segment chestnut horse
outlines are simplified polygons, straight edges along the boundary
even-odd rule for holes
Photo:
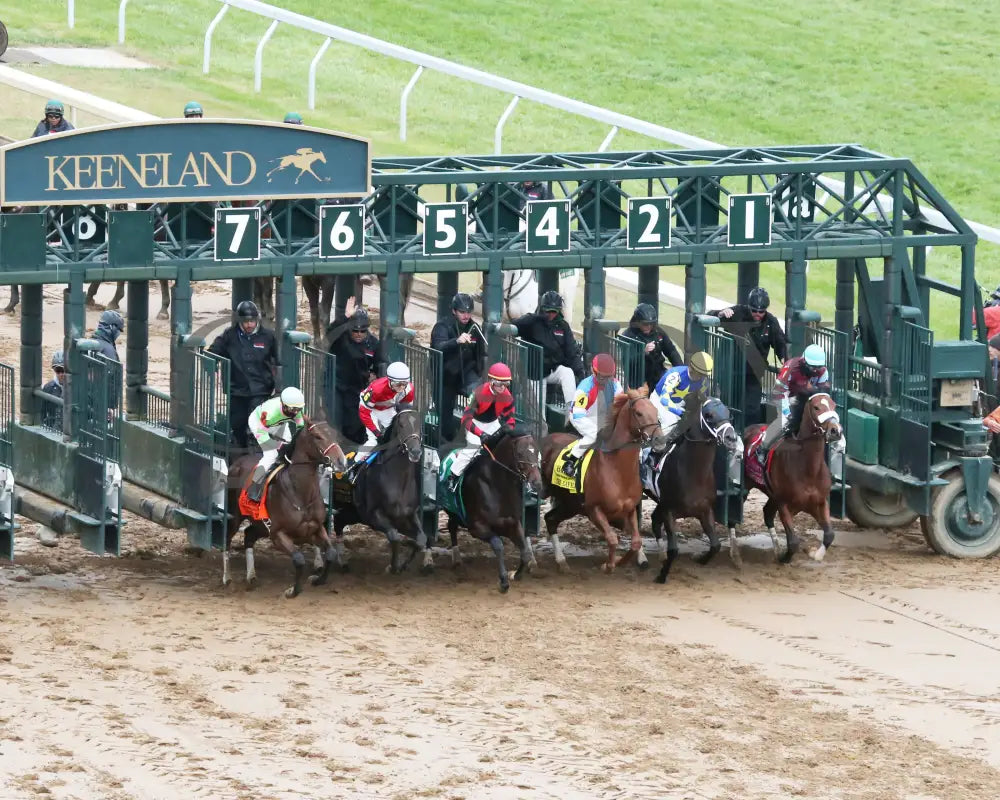
[[[789,563],[800,545],[793,528],[793,517],[801,511],[810,514],[823,529],[823,542],[813,554],[815,561],[821,561],[835,538],[830,523],[829,497],[832,481],[825,457],[825,444],[840,440],[843,434],[833,397],[827,392],[817,392],[802,398],[801,421],[797,435],[786,435],[775,444],[765,485],[759,483],[746,471],[747,490],[756,488],[769,497],[762,513],[777,556],[778,546],[774,523],[776,512],[780,517],[786,534],[787,548],[780,562]],[[747,463],[757,455],[749,453],[749,447],[766,426],[754,425],[746,429],[743,437],[748,453]]]
[[[269,518],[267,522],[253,521],[244,533],[247,584],[250,589],[256,582],[252,545],[259,539],[269,537],[276,548],[290,556],[294,567],[294,584],[285,591],[286,598],[293,598],[301,592],[306,561],[298,546],[309,543],[322,548],[325,558],[322,570],[311,579],[314,586],[326,583],[331,565],[336,559],[336,552],[326,529],[326,509],[320,490],[318,470],[320,466],[331,466],[338,471],[346,470],[346,460],[333,431],[326,422],[305,418],[305,423],[279,451],[279,462],[285,462],[285,467],[272,481],[267,490],[266,501]],[[229,509],[230,519],[223,558],[223,585],[229,585],[229,560],[231,541],[245,518],[238,505],[241,489],[252,473],[259,459],[258,454],[247,454],[237,459],[230,467]]]
[[[626,562],[640,550],[641,544],[637,513],[643,490],[639,477],[640,448],[653,444],[663,447],[663,434],[660,428],[656,407],[647,399],[648,389],[643,387],[638,390],[631,389],[615,396],[606,424],[598,434],[590,464],[584,477],[582,494],[576,494],[551,484],[551,476],[560,452],[578,437],[568,434],[552,434],[542,439],[542,473],[546,494],[550,497],[551,507],[545,515],[547,531],[554,548],[557,565],[562,570],[567,566],[557,534],[558,524],[582,513],[603,533],[608,546],[608,561],[602,566],[607,573]],[[613,524],[630,537],[631,545],[629,552],[616,562],[618,535],[613,529]]]

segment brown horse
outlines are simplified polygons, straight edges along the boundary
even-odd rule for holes
[[[584,513],[604,535],[608,546],[608,559],[602,568],[610,572],[639,552],[642,543],[638,525],[637,510],[643,491],[639,476],[640,448],[653,443],[662,448],[663,438],[656,409],[647,398],[648,389],[644,387],[615,396],[606,425],[598,434],[591,462],[585,475],[582,494],[575,494],[551,484],[551,476],[560,452],[578,437],[568,434],[555,434],[545,437],[542,442],[542,476],[552,506],[545,516],[548,535],[553,544],[557,565],[561,570],[566,568],[566,563],[556,531],[559,523]],[[612,528],[613,524],[631,538],[630,551],[616,562],[618,536]]]
[[[119,310],[121,301],[125,294],[125,282],[117,281],[115,293],[110,302],[105,307],[96,301],[96,294],[101,285],[101,281],[90,282],[86,298],[87,307],[93,309],[100,309]],[[159,282],[161,294],[161,308],[157,315],[157,319],[164,320],[169,319],[170,299],[170,288],[168,280],[160,279]]]
[[[832,483],[831,475],[825,459],[825,445],[841,439],[842,431],[834,399],[827,392],[816,392],[804,398],[798,435],[784,437],[775,445],[765,486],[755,480],[747,469],[747,490],[756,488],[769,497],[762,513],[777,556],[778,546],[774,523],[776,512],[780,517],[786,534],[787,548],[780,562],[789,563],[800,545],[793,528],[793,517],[801,511],[810,514],[823,529],[823,542],[813,554],[814,560],[821,561],[835,538],[830,523],[829,496]],[[750,446],[766,426],[754,425],[746,429],[743,438],[748,452],[747,463],[757,455],[748,453]]]
[[[309,543],[322,548],[325,555],[323,567],[312,579],[313,586],[326,583],[331,565],[336,559],[336,552],[326,529],[326,509],[320,491],[318,471],[320,466],[331,466],[338,471],[346,470],[346,459],[328,423],[306,419],[304,425],[279,452],[279,462],[286,464],[267,488],[266,502],[269,518],[266,522],[252,521],[244,534],[248,589],[256,583],[253,552],[253,544],[259,539],[269,536],[274,546],[291,557],[295,572],[294,584],[285,591],[286,598],[293,598],[301,592],[306,561],[298,546]],[[258,461],[257,454],[248,454],[237,459],[230,468],[229,508],[230,518],[225,549],[223,553],[223,585],[229,585],[229,558],[232,539],[245,518],[239,506],[240,491],[248,480]]]

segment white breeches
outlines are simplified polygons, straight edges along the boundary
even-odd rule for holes
[[[570,454],[579,459],[595,443],[598,431],[598,424],[596,419],[587,416],[572,419],[571,422],[574,428],[580,433],[581,437],[575,444]]]
[[[549,375],[544,378],[544,383],[560,385],[563,395],[564,401],[567,407],[573,402],[577,386],[574,373],[569,367],[563,366],[558,366]]]
[[[372,431],[366,427],[366,441],[358,447],[355,460],[359,460],[370,454],[373,449],[377,446],[377,435]],[[385,430],[391,423],[396,413],[395,409],[388,409],[384,410],[372,410],[371,415],[374,422],[379,426],[381,430]]]
[[[257,466],[254,471],[254,479],[260,479],[271,469],[278,459],[278,449],[276,445],[269,447],[264,447],[263,454],[260,459]]]
[[[468,431],[465,432],[467,446],[459,451],[452,465],[451,474],[455,476],[463,474],[465,470],[478,451],[481,446],[481,438]],[[479,428],[483,430],[486,434],[491,434],[500,429],[501,425],[500,420],[495,420],[491,422],[476,422]]]

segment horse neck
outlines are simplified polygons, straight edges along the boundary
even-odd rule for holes
[[[303,429],[297,437],[291,453],[290,460],[292,464],[313,464],[318,467],[320,459],[307,453],[307,448],[304,437],[309,434]]]
[[[612,456],[616,458],[622,458],[626,460],[638,453],[638,449],[633,453],[631,449],[624,447],[634,439],[630,429],[630,423],[632,415],[629,407],[630,403],[626,402],[618,414],[615,420],[611,435],[606,444],[606,448],[612,452],[605,452],[604,456]]]
[[[807,417],[808,410],[805,410],[799,428],[799,433],[796,439],[800,446],[801,450],[809,456],[808,464],[814,469],[824,462],[825,452],[825,438],[822,430],[811,418]]]

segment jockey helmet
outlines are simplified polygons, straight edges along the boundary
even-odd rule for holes
[[[64,106],[61,101],[54,99],[49,99],[46,104],[44,111],[45,115],[56,115],[60,117],[64,116]]]
[[[51,361],[51,368],[65,368],[65,357],[63,351],[57,351],[53,353]]]
[[[303,409],[305,405],[305,399],[301,390],[295,387],[287,387],[281,392],[280,399],[284,408],[295,411]]]
[[[703,351],[699,351],[692,354],[689,358],[687,364],[689,372],[705,377],[710,375],[714,366],[713,358],[707,353]]]
[[[410,379],[410,371],[407,365],[403,362],[396,361],[392,363],[388,366],[386,375],[391,386],[402,384],[406,384]]]
[[[104,326],[119,331],[123,330],[125,325],[124,320],[119,312],[112,310],[106,310],[101,313],[98,322],[99,326]]]
[[[501,381],[510,382],[512,379],[512,373],[508,366],[500,362],[497,362],[490,366],[488,373],[488,378],[495,381]]]
[[[351,319],[350,326],[350,331],[368,331],[370,327],[370,318],[368,313],[364,308],[359,308],[354,313]]]
[[[542,312],[554,311],[561,312],[563,308],[563,300],[559,293],[550,289],[542,295],[540,302],[540,308]]]
[[[761,287],[756,287],[749,292],[747,303],[752,311],[765,311],[769,306],[770,300],[767,291]]]
[[[237,317],[242,321],[257,320],[260,316],[259,310],[255,303],[251,301],[243,301],[237,305]]]
[[[466,293],[458,293],[453,298],[451,306],[452,310],[457,312],[470,313],[474,310],[474,302],[471,296]]]
[[[653,305],[646,303],[640,303],[636,308],[633,317],[633,321],[640,322],[657,323],[657,312]]]
[[[297,112],[288,112],[285,116],[283,122],[288,124],[303,125],[303,119],[301,115]]]
[[[803,357],[805,364],[811,367],[826,367],[826,353],[819,345],[813,344],[806,347],[803,353]]]
[[[595,356],[592,361],[592,369],[595,375],[603,377],[613,377],[616,370],[616,363],[613,357],[606,353],[600,353]]]
[[[184,107],[183,113],[185,118],[203,117],[203,110],[200,104],[195,101],[189,101]]]

